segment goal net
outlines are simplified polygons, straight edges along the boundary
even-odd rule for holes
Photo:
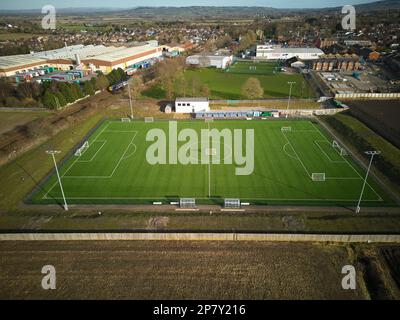
[[[334,140],[333,139],[332,146],[332,147],[338,151],[341,156],[345,156],[349,154],[348,153],[347,150],[340,146],[338,142]]]
[[[281,127],[281,131],[284,132],[292,131],[292,127]]]
[[[326,180],[325,173],[312,173],[312,180],[315,181],[324,181]]]
[[[205,122],[209,122],[207,123],[212,122],[213,122],[213,118],[208,118],[210,117],[206,118],[205,117]]]
[[[241,204],[240,203],[240,199],[225,199],[224,202],[224,207],[227,208],[240,208]]]
[[[183,208],[195,208],[195,198],[181,198],[180,201],[180,207]]]
[[[76,156],[81,156],[89,147],[89,142],[87,141],[85,141],[81,147],[76,150],[75,155]]]
[[[154,122],[154,118],[152,117],[145,117],[144,121],[145,119],[145,123],[150,123]]]
[[[131,122],[131,119],[129,118],[121,118],[121,122]]]

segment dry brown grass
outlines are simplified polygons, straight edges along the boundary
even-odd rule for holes
[[[358,288],[354,291],[341,289],[342,266],[351,263],[352,259],[345,247],[338,245],[330,245],[294,243],[240,242],[204,242],[150,241],[78,242],[0,242],[0,298],[40,298],[57,299],[64,298],[95,299],[286,299],[366,299],[362,277],[358,279]],[[41,267],[48,264],[54,265],[57,271],[57,291],[46,291],[41,289]]]

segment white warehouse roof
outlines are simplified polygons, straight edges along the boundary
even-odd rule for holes
[[[35,56],[29,55],[15,55],[11,56],[1,56],[0,59],[0,69],[15,68],[21,66],[27,66],[33,64],[35,64],[46,63],[47,59],[43,59]]]
[[[127,58],[147,51],[156,49],[158,47],[156,47],[152,44],[146,44],[141,46],[131,47],[115,48],[111,51],[103,54],[98,55],[97,54],[95,58],[98,60],[106,61],[111,62],[118,60]]]

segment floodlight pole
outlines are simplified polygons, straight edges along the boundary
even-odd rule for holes
[[[287,111],[286,118],[288,118],[289,112],[288,114],[289,109],[291,96],[292,88],[293,84],[296,84],[296,82],[288,82],[289,86],[290,84],[289,94],[287,107]]]
[[[129,80],[127,81],[128,87],[129,100],[130,104],[131,118],[132,120],[133,118],[133,109],[132,105],[131,92],[130,87]]]
[[[57,165],[55,158],[55,154],[61,153],[59,152],[61,151],[53,150],[49,150],[45,153],[52,155],[52,157],[56,171],[57,176],[61,191],[64,202],[64,207],[65,211],[68,211],[68,207],[64,193],[64,192],[61,181]]]
[[[361,209],[360,205],[362,200],[362,198],[365,188],[367,180],[372,163],[375,155],[378,155],[382,152],[378,151],[367,151],[364,153],[371,156],[371,158],[369,164],[364,181],[359,199],[356,209],[356,213],[359,213]]]

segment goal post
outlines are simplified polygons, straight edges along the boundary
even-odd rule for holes
[[[313,181],[325,181],[326,179],[325,173],[312,173],[312,177],[311,177]]]
[[[224,207],[227,208],[236,209],[240,209],[241,205],[240,199],[230,198],[226,198],[224,201]]]
[[[281,127],[281,131],[284,132],[288,132],[292,131],[292,127],[288,126],[284,127]]]
[[[82,144],[82,146],[77,149],[75,153],[75,156],[81,156],[89,147],[89,143],[90,142],[86,141]]]
[[[121,122],[131,122],[131,119],[129,118],[121,118]]]
[[[144,123],[150,123],[154,122],[154,118],[152,117],[145,117],[144,121],[146,122]]]
[[[189,208],[187,209],[195,208],[196,204],[195,203],[195,198],[180,198],[179,205],[180,203],[180,208]]]
[[[205,155],[208,156],[215,156],[217,153],[216,148],[206,148],[205,151]]]
[[[332,147],[338,151],[341,156],[345,156],[349,154],[348,153],[347,150],[340,145],[336,140],[333,140],[332,145]]]
[[[339,143],[335,140],[333,140],[332,143],[332,147],[335,148],[340,148],[340,147]]]

